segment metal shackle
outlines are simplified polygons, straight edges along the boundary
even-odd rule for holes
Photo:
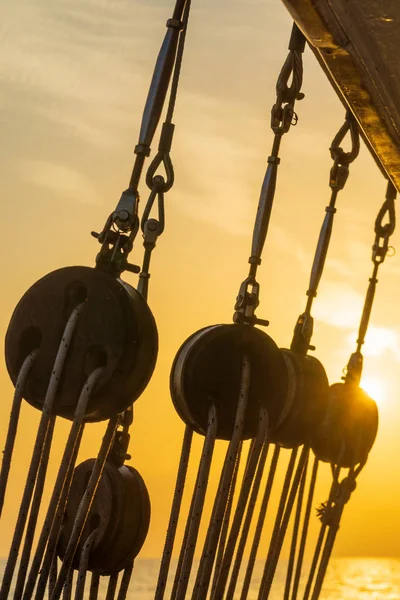
[[[186,340],[178,351],[171,370],[170,383],[171,396],[176,410],[181,419],[196,432],[205,435],[207,428],[209,408],[214,404],[217,412],[217,438],[228,440],[232,437],[239,398],[243,355],[248,355],[250,363],[250,377],[248,401],[242,436],[242,440],[256,436],[261,406],[267,409],[270,424],[274,427],[279,417],[287,391],[287,382],[285,362],[278,347],[269,336],[257,328],[242,324],[222,324],[203,328],[195,333]]]
[[[312,441],[312,448],[318,459],[345,467],[353,467],[359,464],[364,464],[375,440],[378,428],[378,410],[375,401],[369,397],[367,393],[356,384],[346,382],[333,384],[330,388],[329,403],[326,416],[320,428],[316,431]]]
[[[154,370],[158,351],[158,334],[153,316],[146,302],[137,291],[125,283],[99,270],[86,267],[67,267],[52,272],[35,283],[24,295],[15,309],[6,334],[5,352],[8,371],[15,386],[21,365],[28,354],[37,347],[38,351],[24,391],[24,397],[31,405],[42,410],[50,377],[66,323],[75,308],[81,305],[81,311],[58,385],[53,411],[57,415],[72,419],[81,390],[90,373],[98,367],[103,367],[103,371],[89,400],[85,416],[86,421],[101,421],[124,410],[135,401],[146,387]]]
[[[286,365],[288,373],[288,392],[285,404],[276,427],[270,433],[270,440],[275,443],[286,448],[293,448],[309,442],[316,428],[320,426],[326,414],[329,400],[329,382],[324,367],[315,357],[307,355],[303,356],[288,349],[281,349]]]
[[[120,571],[131,565],[133,560],[139,553],[146,538],[150,522],[150,499],[144,482],[137,470],[130,466],[118,467],[107,461],[94,498],[75,558],[74,568],[79,568],[79,556],[85,542],[91,533],[96,530],[94,542],[91,548],[87,569],[100,575],[109,575]],[[75,469],[57,549],[58,556],[63,559],[82,497],[90,477],[95,460],[90,458],[82,463]]]

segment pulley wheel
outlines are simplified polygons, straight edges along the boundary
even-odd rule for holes
[[[86,267],[67,267],[53,272],[38,281],[27,291],[18,304],[11,318],[6,337],[5,352],[8,371],[14,385],[24,359],[35,347],[39,349],[25,388],[24,397],[32,405],[41,410],[57,353],[65,326],[72,312],[79,304],[84,303],[59,383],[53,413],[72,419],[81,390],[89,374],[101,365],[104,369],[89,400],[86,415],[86,421],[98,421],[106,419],[124,410],[139,397],[149,381],[155,366],[158,349],[158,337],[155,322],[147,303],[137,291],[125,283],[99,270]]]
[[[293,448],[310,441],[316,429],[319,428],[326,414],[329,400],[329,382],[324,367],[314,356],[302,356],[287,349],[281,349],[282,354],[285,360],[289,375],[288,395],[284,407],[277,425],[270,435],[270,440],[275,443],[286,448]]]
[[[233,432],[240,391],[243,356],[248,355],[250,363],[250,378],[248,402],[243,431],[242,440],[256,435],[260,416],[260,409],[263,405],[268,411],[270,427],[277,423],[287,391],[287,372],[284,360],[278,348],[272,339],[259,329],[240,324],[227,324],[207,327],[200,330],[187,339],[177,353],[171,371],[170,386],[172,399],[176,410],[183,421],[195,431],[204,435],[207,429],[209,408],[214,404],[217,411],[217,438],[230,440]]]
[[[80,545],[75,559],[74,568],[79,567],[79,557],[85,541],[93,530],[98,530],[89,557],[88,569],[100,575],[109,575],[122,570],[129,566],[140,551],[147,535],[150,521],[150,502],[147,489],[141,476],[134,468],[126,465],[118,468],[107,461],[81,538]],[[78,466],[75,470],[57,550],[59,557],[63,559],[72,530],[74,521],[83,495],[91,474],[95,460],[90,458]]]
[[[327,414],[320,428],[316,431],[312,443],[312,448],[315,454],[321,461],[339,464],[344,467],[351,467],[365,462],[375,440],[378,427],[378,411],[375,401],[369,397],[367,393],[356,385],[348,383],[335,383],[330,388],[330,396]]]

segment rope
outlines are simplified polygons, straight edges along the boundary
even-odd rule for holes
[[[72,596],[73,575],[73,568],[71,567],[68,571],[66,580],[63,592],[63,600],[71,600]]]
[[[298,498],[293,528],[289,559],[288,564],[287,574],[285,588],[284,600],[289,600],[290,596],[290,590],[292,582],[296,553],[300,525],[301,515],[304,493],[308,467],[308,463],[306,463],[302,475],[300,483]]]
[[[176,533],[184,490],[188,466],[193,435],[193,431],[187,425],[184,435],[176,483],[167,532],[160,568],[155,596],[155,600],[162,600],[164,596],[169,570]]]
[[[181,550],[179,570],[175,573],[176,591],[173,590],[173,597],[177,600],[184,600],[189,581],[189,578],[193,560],[206,493],[217,431],[217,414],[214,404],[209,409],[209,420],[205,439],[194,492],[190,509],[189,519],[185,533],[185,538]]]
[[[186,38],[187,29],[191,4],[191,0],[186,0],[182,23],[182,29],[180,33],[177,51],[176,55],[175,64],[172,80],[170,96],[169,101],[166,118],[166,123],[171,123],[175,107],[178,88],[181,70],[183,56]]]
[[[24,596],[24,600],[31,598],[49,537],[51,533],[58,534],[58,530],[56,528],[61,526],[61,519],[56,517],[63,510],[65,505],[60,506],[60,501],[62,497],[68,476],[68,472],[73,471],[78,450],[84,427],[83,423],[89,398],[95,386],[103,371],[102,366],[94,371],[88,378],[83,387],[76,407],[74,417],[61,462],[39,539],[36,547],[36,551],[32,563]],[[49,570],[45,570],[46,575]]]
[[[19,419],[20,410],[25,386],[28,377],[38,352],[36,349],[28,355],[24,361],[17,378],[13,402],[6,439],[5,447],[3,452],[2,465],[0,473],[0,517],[1,517],[10,468]]]
[[[257,472],[254,480],[253,487],[246,516],[241,535],[230,581],[226,596],[226,600],[233,600],[238,577],[246,544],[248,537],[250,527],[252,520],[264,470],[269,448],[269,442],[265,441],[257,468]]]
[[[304,446],[302,451],[294,477],[282,520],[279,514],[279,528],[277,529],[275,539],[271,540],[270,550],[266,564],[265,580],[262,580],[259,600],[266,600],[269,596],[272,584],[287,528],[295,501],[302,474],[309,457],[309,446]],[[291,474],[293,470],[289,464],[288,470]]]
[[[31,506],[29,518],[26,530],[22,554],[14,594],[14,600],[20,600],[22,594],[29,562],[35,532],[45,483],[50,452],[53,437],[55,421],[55,417],[51,417],[50,423],[47,436],[44,447],[40,464],[37,475],[34,493]]]
[[[308,529],[312,506],[318,469],[319,463],[318,458],[315,456],[309,487],[307,502],[303,522],[303,526],[299,548],[292,593],[292,600],[296,600],[300,581],[303,561],[305,548],[307,539]]]
[[[100,577],[97,573],[92,573],[90,586],[89,595],[89,600],[97,600],[98,596],[99,587]]]
[[[49,580],[49,595],[50,597],[53,592],[54,588],[57,578],[58,573],[57,564],[58,560],[56,555],[55,555],[53,560],[52,561],[50,569]]]
[[[110,574],[109,580],[106,597],[106,600],[114,600],[118,579],[118,572],[111,575]]]
[[[78,574],[77,578],[75,596],[75,600],[83,600],[84,596],[85,586],[88,567],[90,555],[92,548],[96,540],[96,536],[98,535],[98,529],[96,529],[90,533],[82,548],[79,564]]]
[[[14,572],[29,510],[37,475],[46,441],[49,434],[51,415],[61,375],[77,324],[84,305],[80,304],[71,314],[67,322],[60,345],[58,349],[52,373],[44,401],[42,412],[30,465],[13,537],[10,551],[4,573],[2,585],[0,591],[0,600],[6,600],[9,594],[11,582]]]
[[[268,574],[270,562],[272,558],[277,540],[282,519],[287,499],[289,493],[291,480],[293,473],[298,450],[298,448],[294,448],[292,451],[287,469],[281,494],[277,512],[274,523],[273,531],[271,537],[268,553],[264,568],[260,586],[258,599],[262,600],[263,591],[268,579]]]
[[[67,475],[62,496],[56,512],[54,518],[53,524],[50,533],[42,566],[40,569],[40,562],[42,556],[39,557],[39,564],[34,572],[31,567],[30,578],[32,575],[33,581],[32,592],[28,587],[29,579],[24,591],[23,600],[31,600],[36,579],[39,572],[40,574],[35,596],[35,600],[43,600],[48,579],[52,564],[57,560],[57,546],[61,529],[65,507],[67,502],[71,485],[76,461],[83,433],[83,429],[81,429]]]
[[[240,600],[246,600],[248,595],[251,580],[262,531],[268,506],[274,480],[278,461],[280,453],[280,447],[276,445],[272,458],[268,477],[264,494],[258,518],[250,553],[242,589]]]
[[[117,600],[126,600],[126,597],[131,577],[133,570],[133,563],[131,566],[126,568],[124,571],[120,586],[119,592],[118,593]]]
[[[216,559],[213,580],[211,588],[211,596],[213,596],[216,587],[225,549],[232,509],[241,458],[242,455],[243,443],[241,443],[239,449],[236,459],[234,472],[232,478],[231,487],[229,491],[228,499],[223,521]],[[253,447],[254,438],[250,445],[247,460],[246,469]]]
[[[341,469],[340,462],[334,469],[332,482],[328,501],[325,508],[321,526],[310,569],[303,598],[303,600],[308,600],[311,590],[312,584],[319,558],[325,534],[328,524],[332,506],[338,484],[338,479]]]
[[[255,474],[263,446],[266,438],[269,421],[267,411],[262,408],[260,417],[260,421],[256,439],[251,452],[241,488],[239,497],[231,529],[218,580],[213,600],[218,600],[223,597],[227,580],[240,530]]]
[[[87,486],[79,507],[74,523],[70,539],[68,543],[53,594],[51,596],[50,600],[58,600],[61,594],[68,572],[72,564],[90,509],[95,494],[104,468],[105,463],[111,447],[119,421],[119,417],[117,416],[110,419],[95,463]]]
[[[245,355],[243,358],[239,399],[232,438],[229,444],[214,504],[205,544],[204,545],[199,569],[197,575],[194,592],[193,596],[194,600],[205,600],[210,582],[213,565],[224,516],[225,509],[227,502],[236,460],[240,446],[245,415],[246,411],[249,391],[251,370],[249,358]]]
[[[356,486],[355,480],[363,465],[360,465],[359,470],[355,472],[354,467],[350,467],[348,476],[343,479],[337,488],[337,494],[334,499],[334,505],[330,512],[329,519],[329,527],[324,549],[322,555],[311,600],[318,600],[326,573],[333,547],[339,527],[345,504],[349,501],[350,497]]]

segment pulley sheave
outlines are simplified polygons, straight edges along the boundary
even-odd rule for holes
[[[42,278],[27,291],[18,304],[13,314],[7,331],[5,352],[8,371],[14,385],[24,359],[34,348],[38,348],[37,356],[27,381],[24,397],[31,405],[42,410],[48,384],[65,325],[73,310],[81,304],[82,308],[76,330],[67,357],[62,377],[59,383],[54,409],[54,414],[72,419],[82,386],[90,373],[99,366],[105,367],[89,400],[85,417],[87,421],[98,421],[106,419],[124,410],[135,401],[147,385],[155,366],[158,349],[158,336],[155,322],[147,303],[137,291],[125,283],[99,270],[86,267],[67,267],[53,272]]]
[[[172,399],[176,410],[183,421],[197,432],[204,435],[207,430],[209,409],[212,404],[216,406],[218,423],[217,438],[229,440],[232,436],[240,393],[241,367],[244,354],[250,358],[250,378],[248,402],[242,437],[246,439],[255,436],[258,428],[261,406],[267,409],[270,426],[274,426],[279,418],[287,391],[287,377],[285,363],[280,351],[273,340],[261,330],[247,325],[233,324],[224,324],[203,328],[188,338],[183,344],[176,355],[171,372],[170,386]]]
[[[89,570],[101,575],[108,575],[122,570],[130,565],[139,552],[146,538],[150,521],[150,501],[146,486],[140,474],[133,467],[125,465],[119,468],[107,461],[81,538],[80,548],[92,532],[96,529],[95,539],[91,550],[88,565]],[[65,512],[63,525],[58,545],[58,556],[63,559],[79,506],[94,465],[94,459],[88,459],[82,463],[75,469],[68,501]],[[75,558],[74,568],[78,568],[78,559]],[[80,553],[79,548],[76,557],[78,557]]]
[[[330,396],[328,410],[323,423],[313,438],[312,448],[317,457],[324,462],[339,464],[343,467],[353,467],[359,464],[364,464],[373,445],[377,434],[378,424],[378,410],[375,402],[359,385],[348,383],[335,383],[330,388]]]
[[[288,349],[281,349],[288,373],[288,393],[284,407],[276,427],[271,431],[270,440],[275,443],[286,448],[294,448],[310,441],[312,435],[324,419],[328,404],[329,396],[329,382],[324,368],[320,361],[311,355],[302,356]]]

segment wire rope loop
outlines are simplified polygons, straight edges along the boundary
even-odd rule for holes
[[[354,117],[350,111],[347,111],[345,121],[333,140],[330,149],[330,153],[332,158],[338,166],[340,165],[347,166],[357,158],[360,148],[360,143],[358,125]],[[350,133],[351,148],[349,152],[344,151],[341,145],[345,138]]]
[[[159,151],[148,168],[146,175],[146,184],[152,191],[156,186],[159,191],[166,192],[170,190],[174,183],[174,171],[169,151]],[[165,170],[166,178],[156,175],[156,170],[162,165]]]
[[[396,198],[397,193],[395,188],[389,180],[386,194],[386,198],[376,218],[375,225],[375,233],[381,237],[388,236],[392,235],[395,229],[396,223],[395,206],[394,202]],[[385,218],[388,218],[388,221],[385,225],[383,222]]]

